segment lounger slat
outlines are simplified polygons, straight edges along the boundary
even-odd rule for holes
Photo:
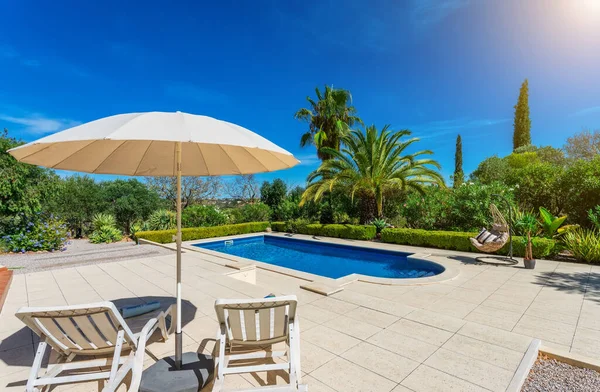
[[[255,310],[250,309],[250,310],[243,310],[245,324],[246,338],[243,340],[248,340],[253,341],[257,340],[257,323],[256,319]]]
[[[117,331],[109,321],[106,313],[99,313],[90,316],[98,329],[111,345],[115,344],[117,336]]]
[[[231,309],[227,310],[228,322],[228,327],[231,332],[231,340],[244,340],[242,330],[242,326],[241,322],[240,311]]]
[[[75,322],[79,328],[85,335],[98,349],[103,348],[110,346],[110,344],[105,340],[102,337],[98,332],[87,316],[78,316],[72,318]]]
[[[276,337],[283,336],[287,334],[287,318],[286,313],[287,306],[282,306],[274,309],[274,326],[273,324],[274,335],[271,337]]]
[[[67,347],[69,349],[79,350],[81,348],[74,344],[58,327],[54,322],[53,319],[47,318],[34,318],[35,322],[40,324],[38,325],[43,332],[47,333],[48,338],[55,341],[63,346]]]
[[[260,340],[269,339],[271,336],[271,322],[273,314],[274,314],[273,309],[265,308],[267,309],[261,309],[257,312],[260,319],[260,336],[257,336],[256,340]]]
[[[79,346],[83,349],[94,349],[94,348],[82,333],[77,329],[69,317],[58,317],[54,319],[59,326],[63,329],[68,336],[75,344]]]

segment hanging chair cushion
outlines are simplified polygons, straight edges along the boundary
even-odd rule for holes
[[[482,244],[493,242],[496,242],[500,237],[501,236],[492,232],[491,232],[484,228],[475,239],[476,239],[476,241]]]

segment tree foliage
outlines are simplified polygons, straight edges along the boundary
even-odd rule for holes
[[[6,151],[24,143],[8,136],[8,132],[5,128],[0,135],[0,234],[11,232],[10,223],[13,217],[19,214],[30,217],[39,212],[44,212],[45,207],[55,198],[58,188],[59,177],[52,171],[35,166],[18,162]]]
[[[123,180],[119,179],[102,184],[102,190],[110,212],[115,216],[118,226],[127,234],[129,234],[131,224],[137,220],[146,220],[150,214],[159,208],[161,203],[158,195],[153,189],[149,189],[146,185],[136,179]]]
[[[268,181],[264,181],[260,189],[261,197],[261,201],[272,209],[277,209],[285,199],[287,192],[287,186],[283,180],[278,178],[269,183]]]
[[[250,201],[252,203],[260,198],[260,187],[258,182],[253,174],[243,175],[237,176],[229,182],[224,185],[225,190],[228,196],[234,199]]]
[[[362,198],[367,198],[374,201],[378,218],[382,216],[384,195],[388,191],[395,189],[415,189],[422,192],[426,184],[438,184],[443,186],[444,182],[442,177],[437,170],[440,166],[435,160],[423,157],[433,153],[428,150],[422,150],[408,155],[405,150],[420,139],[414,137],[403,142],[402,138],[411,134],[409,130],[393,131],[386,125],[380,132],[373,126],[367,127],[365,131],[353,131],[343,138],[343,147],[340,152],[330,148],[325,148],[325,152],[330,155],[331,159],[324,161],[319,168],[310,174],[307,179],[308,186],[303,196],[303,202],[321,199],[324,193],[336,188],[345,190],[353,197],[357,195]]]
[[[575,160],[579,159],[590,160],[599,155],[600,155],[600,129],[593,132],[589,130],[585,130],[568,138],[564,148],[568,158]]]
[[[517,103],[514,108],[515,109],[514,118],[513,150],[531,144],[531,123],[528,99],[529,101],[529,94],[528,81],[526,78],[521,87]]]
[[[183,209],[194,204],[198,204],[207,199],[212,199],[218,197],[222,189],[222,183],[219,177],[206,177],[208,178],[189,176],[182,177],[181,190],[181,200]],[[170,208],[176,210],[177,188],[176,177],[146,177],[146,182],[152,190],[156,192],[160,198],[168,201]]]
[[[66,177],[60,184],[53,210],[65,220],[74,237],[80,237],[89,233],[89,228],[95,214],[104,211],[107,206],[102,194],[102,188],[94,179],[89,176],[74,176]]]
[[[309,130],[301,136],[301,146],[314,145],[317,149],[317,153],[320,159],[325,160],[329,158],[329,154],[325,152],[322,148],[327,148],[339,150],[342,137],[355,125],[362,124],[362,120],[358,117],[356,109],[350,105],[352,98],[350,92],[346,90],[326,86],[322,93],[318,87],[315,89],[316,101],[309,97],[306,98],[309,104],[309,108],[301,108],[295,114],[296,119],[307,122],[309,126]]]
[[[455,167],[453,177],[453,187],[457,187],[464,183],[463,161],[462,156],[462,142],[460,134],[456,138],[455,161]]]

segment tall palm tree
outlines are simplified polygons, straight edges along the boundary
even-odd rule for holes
[[[299,109],[295,114],[295,118],[302,121],[306,121],[309,125],[309,129],[306,133],[302,135],[300,143],[302,147],[310,145],[316,145],[318,157],[322,160],[327,160],[330,156],[321,150],[324,148],[330,148],[339,151],[341,138],[348,132],[349,128],[357,124],[362,124],[361,120],[356,114],[356,109],[350,105],[352,98],[350,92],[346,90],[325,86],[325,90],[322,93],[317,86],[315,90],[317,100],[307,97],[310,107]]]
[[[327,154],[332,158],[323,162],[318,169],[312,172],[307,179],[309,184],[303,196],[302,203],[312,199],[318,201],[326,193],[337,187],[347,191],[354,197],[358,193],[361,198],[368,198],[375,202],[377,217],[382,217],[384,196],[386,192],[395,189],[403,190],[411,188],[423,193],[425,185],[434,184],[445,186],[442,175],[435,169],[440,169],[439,163],[432,159],[422,157],[433,153],[427,149],[406,155],[405,150],[420,139],[415,137],[404,141],[402,138],[411,134],[410,130],[392,131],[387,124],[380,132],[373,126],[367,127],[365,132],[357,130],[352,131],[342,137],[343,148],[340,152],[328,147],[322,147],[323,153]]]

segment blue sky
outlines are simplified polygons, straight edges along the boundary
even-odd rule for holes
[[[418,147],[433,149],[446,177],[452,174],[455,136],[462,134],[465,172],[471,172],[487,155],[507,155],[512,149],[512,117],[521,81],[529,77],[533,143],[561,147],[568,137],[585,128],[600,130],[600,0],[519,0],[285,1],[156,2],[150,1],[54,2],[22,0],[0,3],[3,26],[0,36],[0,127],[27,141],[82,123],[113,114],[141,111],[181,111],[212,116],[245,126],[295,154],[304,164],[285,172],[261,175],[265,180],[279,176],[292,183],[301,183],[317,163],[314,148],[300,149],[298,140],[307,127],[292,117],[317,86],[329,85],[349,89],[361,117],[366,123],[410,129],[422,139]]]

